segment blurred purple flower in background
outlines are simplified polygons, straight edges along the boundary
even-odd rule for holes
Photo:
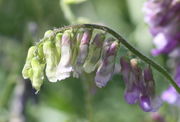
[[[163,53],[167,53],[171,52],[175,47],[176,49],[177,44],[179,44],[180,40],[180,2],[176,0],[148,0],[145,4],[143,9],[145,13],[145,20],[149,26],[151,32],[154,37],[154,39],[153,41],[156,47],[156,48],[152,50],[152,54],[155,55],[161,54]]]
[[[173,69],[174,71],[175,69],[175,79],[178,85],[180,86],[180,50],[179,46],[180,42],[180,1],[178,0],[148,0],[144,5],[145,19],[146,23],[150,26],[150,31],[153,36],[154,37],[153,42],[156,48],[152,50],[152,55],[157,56],[155,55],[163,54],[167,54],[171,60],[171,64],[174,64]],[[164,91],[162,95],[162,99],[170,104],[174,104],[178,105],[180,100],[180,96],[171,85],[166,91]]]

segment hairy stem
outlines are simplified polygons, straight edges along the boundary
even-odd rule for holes
[[[143,54],[135,48],[129,43],[128,43],[126,39],[125,39],[120,35],[113,30],[105,26],[93,24],[80,24],[76,25],[67,26],[57,29],[53,30],[55,31],[55,33],[63,31],[68,29],[75,28],[86,28],[97,29],[102,30],[109,33],[110,34],[116,38],[119,42],[120,43],[124,45],[127,49],[137,56],[145,62],[149,64],[163,75],[170,81],[171,85],[175,88],[178,93],[180,93],[180,89],[176,83],[166,69],[165,70],[162,66],[155,62],[154,61]]]

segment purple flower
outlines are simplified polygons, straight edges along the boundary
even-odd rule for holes
[[[151,68],[149,67],[147,68],[145,68],[143,73],[144,75],[144,85],[141,92],[141,96],[139,102],[139,104],[143,111],[144,110],[146,112],[153,112],[158,110],[162,104],[162,99],[161,101],[160,97],[155,96],[155,84]]]
[[[143,111],[148,112],[155,112],[160,108],[162,104],[162,100],[158,97],[153,98],[149,96],[141,96],[139,101],[139,105]]]
[[[154,55],[165,54],[169,54],[171,63],[171,65],[174,64],[173,69],[176,70],[175,80],[180,87],[180,57],[179,53],[180,53],[179,49],[180,39],[180,2],[177,0],[149,0],[145,3],[144,8],[145,16],[145,20],[149,26],[151,32],[154,37],[153,41],[156,47],[156,48],[152,50],[152,54]],[[171,86],[165,91],[164,91],[161,97],[162,99],[163,100],[171,104],[179,104],[180,98],[179,94],[178,94],[172,86]]]
[[[116,55],[118,46],[118,44],[115,40],[115,42],[109,42],[105,43],[104,49],[102,53],[103,53],[102,60],[99,67],[98,67],[95,78],[95,82],[97,86],[101,88],[102,87],[104,87],[111,78],[114,72],[114,68]]]
[[[125,89],[124,97],[128,104],[135,104],[139,98],[140,94],[140,90],[138,86],[138,82],[139,82],[138,80],[139,76],[140,76],[142,75],[137,76],[139,75],[136,73],[140,72],[138,70],[140,69],[134,68],[134,72],[129,62],[128,62],[122,57],[120,60],[121,67],[121,71],[123,78],[124,81],[126,86],[126,91]]]
[[[89,45],[92,34],[92,31],[90,30],[85,30],[83,33],[81,38],[76,40],[80,40],[80,45],[77,46],[79,46],[78,49],[79,50],[77,56],[77,58],[75,64],[75,69],[74,76],[78,78],[80,74],[81,74],[83,69],[83,65],[85,61],[88,54],[89,49]],[[77,38],[79,38],[78,36]]]
[[[87,73],[91,73],[92,72],[97,68],[97,64],[99,63],[99,58],[100,60],[102,50],[103,44],[105,38],[105,34],[103,33],[97,33],[90,44],[89,49],[89,51],[85,62],[84,63],[83,67],[85,72]]]
[[[79,52],[77,58],[77,62],[76,62],[78,66],[82,66],[84,63],[87,56],[88,52],[89,43],[91,38],[92,32],[90,30],[86,30],[83,34],[79,47]]]
[[[123,77],[124,82],[125,80],[126,88],[124,96],[128,104],[134,104],[138,102],[141,109],[146,112],[150,112],[157,111],[161,105],[162,104],[162,100],[158,97],[155,96],[155,84],[152,72],[149,66],[148,68],[147,68],[142,72],[141,68],[138,65],[138,61],[135,59],[131,59],[130,63],[128,62],[123,58],[122,57],[120,61],[121,65],[121,70]]]
[[[148,0],[144,5],[144,9],[143,9],[145,13],[145,20],[149,26],[151,32],[154,37],[154,39],[153,41],[156,47],[156,49],[153,49],[152,52],[153,55],[156,55],[164,53],[168,53],[172,51],[178,45],[180,41],[180,22],[179,24],[180,18],[180,2],[179,2],[176,0]]]
[[[178,105],[179,107],[180,103],[180,97],[179,93],[177,93],[175,89],[173,88],[175,87],[170,86],[168,89],[163,92],[161,98],[162,96],[162,100],[170,104]],[[175,79],[179,87],[180,85],[180,65],[178,68],[177,66],[176,72]]]

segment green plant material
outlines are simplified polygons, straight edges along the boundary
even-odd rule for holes
[[[45,64],[41,64],[38,58],[37,57],[33,57],[31,61],[32,71],[32,76],[29,77],[32,77],[32,85],[37,91],[38,92],[39,91],[42,84],[43,84],[44,76],[44,70]]]
[[[61,41],[63,33],[62,35],[62,33],[58,33],[57,35],[56,33],[55,42],[55,43],[58,55],[60,56],[61,54],[61,50],[60,52],[61,48]]]
[[[67,4],[78,4],[86,1],[88,0],[64,0],[64,3]]]
[[[36,48],[36,46],[33,46],[29,48],[26,60],[24,67],[22,71],[22,74],[24,79],[30,78],[29,73],[31,71],[29,71],[31,68],[31,61],[35,54]]]
[[[52,82],[56,82],[57,80],[56,76],[56,72],[57,66],[59,62],[59,57],[57,49],[54,43],[50,40],[49,40],[45,42],[44,41],[43,47],[43,51],[45,56],[46,64],[46,75],[49,81]]]
[[[93,41],[92,41],[90,46],[89,47],[89,52],[85,62],[83,66],[84,69],[86,73],[90,73],[94,71],[98,63],[98,61],[100,58],[102,49],[101,47],[103,46],[103,42],[105,38],[105,35],[102,33],[99,34],[95,36]]]

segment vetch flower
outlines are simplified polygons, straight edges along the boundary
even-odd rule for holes
[[[111,78],[114,72],[115,60],[118,47],[118,43],[115,41],[113,42],[107,42],[108,48],[107,50],[106,48],[106,44],[104,47],[102,58],[102,60],[99,67],[98,67],[95,78],[95,82],[97,86],[101,88],[102,87],[104,87]],[[111,44],[108,44],[109,43]]]
[[[163,92],[161,97],[163,101],[168,102],[166,103],[172,104],[178,106],[180,105],[180,96],[172,86],[171,85],[168,89]],[[176,72],[175,79],[178,85],[180,86],[180,66],[178,66],[176,70]]]
[[[36,48],[36,46],[33,46],[29,48],[26,60],[25,64],[22,71],[22,74],[24,78],[25,79],[31,78],[30,77],[28,72],[31,72],[29,71],[32,67],[31,66],[31,61],[35,54]]]
[[[150,111],[152,112],[157,111],[162,104],[162,99],[161,101],[160,97],[156,97],[155,94],[155,84],[154,79],[152,73],[152,71],[149,66],[148,68],[144,69],[144,73],[143,71],[144,77],[144,88],[142,89],[140,98],[139,103],[140,107],[146,112],[150,112]]]
[[[31,77],[32,81],[32,86],[38,91],[39,91],[42,84],[43,84],[44,74],[43,69],[44,71],[45,64],[41,64],[37,57],[33,57],[31,61],[32,71],[32,77],[31,75],[32,79]]]
[[[180,85],[180,80],[179,78],[180,74],[179,70],[180,62],[179,48],[180,36],[180,1],[178,0],[148,0],[145,4],[144,8],[145,14],[145,20],[149,26],[152,34],[154,38],[153,41],[156,47],[156,48],[152,50],[152,54],[154,55],[165,54],[169,55],[170,61],[171,59],[171,64],[174,64],[173,68],[171,67],[172,69],[176,70],[175,74],[176,72],[175,79],[178,85]],[[164,91],[161,97],[162,99],[170,104],[175,104],[175,105],[179,104],[180,99],[179,95],[171,85],[166,91]]]
[[[61,45],[62,35],[64,34],[61,33],[57,33],[59,34],[56,34],[55,40],[55,44],[57,52],[60,58],[61,54]]]
[[[44,75],[44,71],[45,69],[45,74],[50,82],[55,82],[63,80],[71,76],[82,79],[86,80],[86,77],[95,80],[91,83],[95,83],[97,87],[101,88],[106,86],[111,79],[115,73],[117,74],[121,73],[126,87],[124,94],[124,98],[128,104],[139,104],[140,108],[145,111],[148,112],[156,111],[160,107],[161,103],[160,99],[155,95],[155,84],[152,72],[149,66],[143,70],[142,69],[138,59],[129,57],[125,59],[125,57],[120,57],[120,61],[117,68],[115,72],[115,67],[117,59],[119,61],[119,57],[117,56],[118,50],[120,46],[120,41],[118,41],[108,35],[106,39],[106,33],[88,28],[71,29],[65,28],[67,29],[56,29],[47,31],[42,39],[34,46],[29,49],[27,59],[24,67],[22,73],[24,78],[28,78],[32,81],[32,85],[38,92],[43,83]]]
[[[85,61],[88,54],[89,49],[89,45],[92,34],[92,30],[90,30],[86,29],[82,34],[82,36],[80,35],[77,36],[77,38],[80,38],[76,40],[80,40],[79,50],[78,53],[77,58],[75,64],[76,77],[80,77],[78,76],[82,73],[83,67],[83,65]]]
[[[139,79],[138,77],[142,76],[134,73],[132,66],[136,64],[132,64],[131,66],[130,62],[126,61],[126,60],[123,56],[120,60],[121,67],[121,71],[123,78],[123,79],[125,83],[126,87],[125,91],[124,96],[125,99],[128,104],[134,104],[138,101],[140,94],[140,90],[137,85]],[[139,70],[139,67],[138,69],[134,67],[135,68],[134,70]]]
[[[89,52],[85,62],[83,66],[84,70],[86,73],[90,73],[94,71],[96,68],[101,55],[101,51],[103,46],[103,42],[105,38],[105,35],[102,33],[97,33],[91,43],[89,47]]]
[[[57,67],[59,60],[59,56],[57,51],[56,48],[55,44],[50,40],[49,40],[45,42],[44,41],[43,48],[43,52],[45,56],[46,64],[46,75],[49,81],[52,82],[56,82],[57,80],[56,73]]]
[[[82,66],[84,63],[88,53],[89,44],[92,34],[91,30],[85,30],[82,37],[79,47],[79,52],[77,58],[77,62],[76,63],[78,66]]]
[[[138,67],[138,63],[137,59],[131,59],[130,62],[126,61],[126,60],[123,56],[120,60],[122,76],[123,76],[123,79],[126,85],[126,89],[124,95],[124,97],[126,101],[128,104],[132,104],[139,103],[140,108],[144,111],[146,112],[150,112],[157,111],[161,105],[162,103],[161,99],[160,98],[155,96],[155,84],[152,73],[150,67],[146,68],[143,72],[139,66]]]
[[[73,68],[71,64],[71,59],[72,55],[71,48],[71,42],[72,40],[71,33],[68,29],[67,31],[65,31],[62,37],[61,44],[61,58],[57,68],[56,75],[57,79],[61,81],[62,80],[67,78],[71,76],[70,75],[73,70]]]
[[[180,2],[176,0],[149,0],[145,3],[144,8],[145,16],[145,20],[149,26],[151,32],[154,37],[154,43],[157,48],[152,50],[152,54],[155,55],[161,54],[163,53],[167,53],[171,52],[175,47],[176,49],[177,44],[179,44],[180,36],[180,22],[179,24],[180,18],[180,12],[179,14],[180,8]]]

